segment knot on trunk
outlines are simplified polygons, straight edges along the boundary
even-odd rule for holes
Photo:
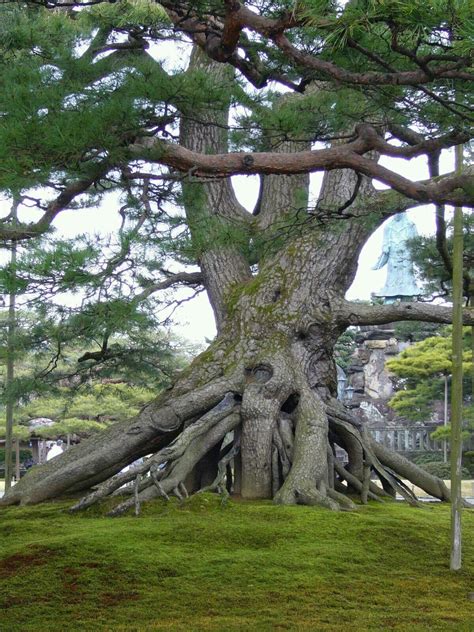
[[[260,364],[252,368],[245,368],[246,381],[249,383],[255,383],[264,384],[268,382],[273,376],[273,370],[271,366],[266,364]]]

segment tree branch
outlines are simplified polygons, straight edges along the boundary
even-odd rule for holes
[[[336,319],[343,325],[370,325],[385,324],[398,321],[416,321],[435,322],[448,324],[452,323],[452,307],[428,304],[419,302],[401,302],[385,305],[371,305],[346,301],[338,301],[333,304]],[[474,325],[474,308],[465,308],[463,321],[465,325]]]
[[[292,43],[285,33],[289,29],[303,26],[305,22],[304,16],[298,17],[296,10],[276,19],[265,17],[237,2],[225,2],[233,8],[223,20],[217,21],[214,15],[199,15],[189,6],[186,11],[186,2],[177,11],[176,2],[161,2],[177,30],[182,30],[191,35],[194,41],[216,60],[232,63],[236,55],[232,57],[229,53],[237,47],[240,33],[245,29],[270,40],[287,57],[299,66],[318,73],[317,78],[327,79],[329,77],[341,83],[366,86],[383,85],[406,85],[410,86],[434,82],[434,78],[473,80],[474,75],[466,70],[469,66],[470,62],[468,57],[457,56],[454,61],[452,54],[435,60],[440,62],[436,67],[421,67],[415,62],[413,70],[393,71],[382,72],[371,70],[364,72],[352,72],[320,57],[300,50]],[[214,40],[214,44],[207,43],[210,36]]]
[[[224,154],[202,154],[159,139],[144,138],[129,147],[130,159],[141,159],[163,164],[195,177],[226,177],[239,174],[282,174],[289,175],[345,168],[349,168],[381,182],[412,199],[425,203],[444,203],[474,207],[474,196],[467,189],[473,186],[474,177],[469,171],[460,176],[449,176],[424,182],[412,181],[362,155],[372,150],[380,151],[381,144],[391,146],[379,139],[378,135],[368,131],[369,126],[361,125],[357,127],[358,138],[347,143],[326,149],[286,153],[265,152],[247,153],[240,152]],[[412,155],[419,155],[425,152],[421,151]]]
[[[339,67],[335,64],[318,58],[298,50],[283,33],[278,33],[272,39],[281,51],[299,65],[320,72],[323,79],[329,76],[335,80],[348,84],[369,86],[392,85],[418,85],[432,82],[434,77],[439,78],[462,79],[470,82],[474,79],[474,75],[464,70],[460,70],[454,65],[450,63],[439,67],[428,73],[421,69],[409,71],[389,72],[368,71],[364,73],[351,72]]]
[[[27,224],[19,222],[11,223],[9,216],[0,219],[0,239],[12,241],[17,241],[29,239],[35,237],[44,233],[48,230],[56,216],[67,208],[76,197],[85,192],[99,179],[105,175],[110,168],[110,164],[103,164],[97,169],[93,175],[75,181],[70,184],[61,192],[59,196],[48,204],[42,217],[36,222]]]
[[[157,291],[167,289],[177,285],[198,286],[203,284],[203,276],[201,272],[178,272],[180,273],[172,274],[165,279],[159,282],[152,284],[146,288],[139,294],[136,295],[133,299],[134,302],[141,302]]]
[[[287,33],[306,24],[306,17],[295,3],[294,9],[277,18],[265,17],[236,0],[224,0],[221,12],[216,14],[216,6],[212,13],[205,13],[199,3],[168,1],[162,0],[161,5],[165,10],[176,31],[186,34],[212,58],[223,63],[229,63],[239,69],[254,86],[261,88],[270,80],[281,81],[287,85],[280,73],[268,69],[262,73],[260,59],[247,50],[245,36],[249,32],[261,37],[264,51],[270,54],[273,45],[288,59],[301,68],[311,72],[314,79],[331,79],[340,83],[363,86],[413,86],[433,83],[435,79],[458,79],[469,81],[474,80],[469,55],[455,55],[452,50],[445,54],[440,53],[418,56],[416,50],[400,49],[405,61],[412,64],[412,69],[397,70],[390,68],[374,56],[367,58],[378,66],[382,66],[384,71],[370,69],[364,72],[353,72],[316,54],[298,48]],[[38,4],[51,9],[101,4],[104,0],[30,0],[32,4]],[[318,26],[329,30],[338,26],[338,21],[328,20],[321,16]],[[371,16],[369,20],[390,26],[387,19]],[[351,38],[350,45],[364,54],[364,49]],[[393,40],[389,35],[386,45],[396,51]],[[246,53],[245,59],[237,52],[238,47]]]

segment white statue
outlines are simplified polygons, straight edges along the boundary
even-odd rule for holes
[[[376,295],[384,298],[386,303],[392,303],[398,299],[406,300],[422,294],[416,283],[413,264],[408,247],[407,242],[418,235],[415,224],[411,221],[405,213],[399,213],[388,222],[384,230],[382,252],[380,257],[373,269],[378,270],[387,265],[387,275],[385,285]]]
[[[48,461],[63,453],[64,449],[62,446],[62,440],[59,440],[51,446],[47,454],[46,460]]]

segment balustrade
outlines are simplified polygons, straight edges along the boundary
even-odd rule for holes
[[[397,452],[414,452],[418,451],[425,452],[443,451],[443,442],[431,439],[431,434],[436,430],[438,426],[433,424],[426,424],[414,427],[398,426],[370,426],[369,431],[376,441]],[[472,439],[465,442],[464,449],[472,449],[474,446],[474,440]]]

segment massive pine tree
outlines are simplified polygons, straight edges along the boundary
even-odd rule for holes
[[[85,507],[135,479],[135,499],[124,500],[114,511],[119,513],[137,501],[214,486],[222,488],[232,460],[233,490],[246,498],[274,498],[276,502],[318,504],[334,509],[354,507],[344,491],[359,492],[363,500],[395,491],[415,501],[400,479],[405,477],[440,499],[449,500],[449,492],[441,481],[373,441],[336,397],[335,342],[348,326],[416,320],[450,323],[451,308],[418,302],[373,306],[346,301],[345,295],[354,278],[361,249],[372,232],[390,216],[425,203],[474,206],[472,174],[438,176],[440,151],[472,140],[472,35],[468,2],[413,1],[289,2],[153,2],[145,0],[114,3],[45,1],[2,5],[4,78],[1,109],[4,122],[2,188],[41,210],[41,219],[29,224],[5,216],[0,225],[0,236],[9,241],[25,240],[48,229],[60,212],[102,188],[123,189],[147,210],[140,229],[161,221],[169,194],[185,209],[186,248],[165,240],[162,247],[199,267],[198,271],[155,272],[138,297],[182,284],[205,288],[215,314],[218,336],[165,393],[145,407],[135,419],[114,426],[44,466],[35,468],[8,493],[3,503],[35,503],[64,494],[88,492],[77,506]],[[382,156],[403,159],[427,156],[432,177],[424,181],[410,180],[380,162]],[[239,205],[230,177],[237,174],[260,175],[260,196],[252,214]],[[170,62],[170,41],[181,41],[181,53],[193,47],[186,70]],[[309,199],[309,173],[325,172],[317,203]],[[119,473],[124,466],[151,452],[155,456],[127,473]],[[336,444],[347,451],[350,463],[344,469],[334,457]],[[383,487],[368,484],[370,469],[378,474]],[[466,308],[465,323],[474,323],[473,309]],[[221,445],[232,430],[232,443]]]

